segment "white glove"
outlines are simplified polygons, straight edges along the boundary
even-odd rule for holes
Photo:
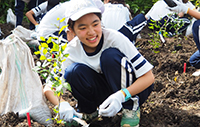
[[[180,2],[176,0],[172,0],[178,5],[174,7],[168,7],[170,6],[166,7],[171,11],[178,13],[183,12],[185,14],[187,14],[187,12],[189,8],[189,7],[185,5],[185,4]]]
[[[39,26],[39,24],[38,24],[36,25],[35,26],[35,31],[36,33]]]
[[[100,105],[99,110],[99,115],[110,117],[115,115],[119,112],[122,107],[122,103],[125,102],[125,97],[121,91],[117,91],[117,92],[111,95]]]
[[[72,108],[68,102],[61,102],[59,106],[59,111],[60,119],[62,119],[66,121],[70,121],[68,122],[72,121],[73,117],[78,116],[76,117],[82,118],[82,115],[76,112],[73,107]]]
[[[36,40],[37,38],[37,33],[35,32],[31,33],[30,36],[31,38]]]

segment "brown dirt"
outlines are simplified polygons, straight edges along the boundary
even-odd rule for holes
[[[142,39],[138,39],[135,46],[139,47],[139,51],[144,55],[146,59],[154,65],[153,72],[155,76],[155,85],[154,90],[151,94],[148,99],[141,107],[141,112],[140,127],[200,127],[200,77],[194,77],[190,75],[195,71],[194,67],[190,66],[189,61],[190,56],[197,50],[195,43],[192,36],[185,38],[187,37],[180,36],[181,40],[175,42],[175,38],[166,38],[166,42],[162,44],[163,45],[155,50],[160,52],[155,54],[153,51],[152,45],[149,44],[150,39],[148,33],[152,33],[148,28],[144,28],[141,33]],[[15,127],[24,126],[28,126],[26,119],[19,119],[16,114],[12,113],[7,113],[7,114],[0,116],[0,126],[11,126]],[[116,117],[114,118],[103,118],[103,121],[94,122],[93,125],[95,127],[118,127],[120,119],[120,117]],[[13,26],[6,24],[0,24],[0,26],[5,36],[9,35],[11,30],[13,29]],[[31,125],[35,127],[43,126],[38,123],[34,121],[31,121]],[[68,93],[66,98],[70,98],[69,102],[71,103],[73,107],[74,103],[70,101],[74,100],[72,96]],[[186,73],[183,73],[183,68],[185,62],[187,66]],[[183,49],[176,50],[174,46],[181,45]],[[55,121],[54,126],[58,126]]]

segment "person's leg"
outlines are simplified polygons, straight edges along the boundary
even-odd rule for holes
[[[15,8],[16,22],[16,26],[23,24],[22,23],[23,18],[23,14],[25,3],[21,0],[15,0]]]
[[[197,69],[200,69],[200,51],[199,53],[200,49],[200,38],[199,33],[200,29],[199,25],[200,27],[200,20],[196,20],[198,21],[195,21],[192,28],[193,36],[195,42],[198,49],[195,53],[191,56],[189,61],[191,65]]]
[[[195,67],[196,69],[200,69],[200,53],[198,49],[190,58],[189,63],[190,61],[191,66]]]
[[[199,37],[200,29],[200,20],[196,20],[193,25],[192,28],[193,37],[197,47],[200,52],[200,35]]]
[[[118,31],[125,35],[127,37],[128,37],[131,42],[135,43],[137,36],[143,28],[145,25],[146,27],[147,22],[145,16],[143,14],[139,14],[136,16],[131,20],[125,23]]]
[[[193,25],[192,27],[193,37],[195,42],[198,49],[190,58],[189,63],[190,61],[191,66],[196,67],[194,68],[199,69],[192,74],[194,76],[199,76],[200,74],[200,37],[199,32],[200,34],[199,30],[200,32],[200,26],[199,28],[200,24],[200,20],[196,20]]]
[[[102,71],[108,83],[110,88],[111,88],[113,93],[123,88],[127,88],[128,86],[132,85],[133,81],[134,83],[136,79],[134,72],[134,70],[130,61],[128,60],[127,60],[126,56],[117,49],[115,48],[108,48],[110,49],[106,49],[102,54],[101,59],[100,57]],[[132,99],[131,99],[123,104],[123,107],[129,109],[136,109],[138,106],[138,102],[137,100],[133,101],[135,98],[135,97],[139,96],[139,105],[142,105],[148,97],[151,92],[153,89],[153,85],[151,85],[151,86],[142,92],[137,95],[138,96],[133,96]]]
[[[97,108],[111,93],[109,86],[105,79],[105,77],[101,74],[98,73],[92,69],[85,65],[80,63],[74,63],[66,68],[64,78],[65,76],[66,82],[67,82],[71,85],[72,93],[72,94],[78,101],[78,107],[80,111],[81,112],[89,114],[95,112]]]

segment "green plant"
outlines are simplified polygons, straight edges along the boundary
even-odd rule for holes
[[[200,0],[190,0],[193,4],[194,2],[195,7],[200,7]]]
[[[164,23],[163,24],[159,21],[149,20],[152,22],[147,25],[149,25],[149,29],[155,30],[156,31],[151,33],[148,35],[152,38],[149,42],[152,46],[154,50],[155,53],[157,53],[160,51],[155,51],[155,49],[157,49],[161,46],[161,42],[165,43],[164,36],[165,38],[169,37],[174,36],[174,41],[180,41],[179,35],[182,33],[179,33],[180,28],[184,25],[184,22],[178,18],[178,17],[174,19],[174,18],[170,17],[172,16],[170,15],[167,16],[170,18],[164,19]],[[172,29],[176,31],[174,33],[173,35],[169,34],[168,29]]]
[[[61,98],[62,93],[63,95],[64,89],[69,89],[67,90],[71,91],[71,88],[69,83],[65,82],[65,80],[63,76],[61,76],[61,72],[62,70],[61,66],[64,61],[65,61],[69,54],[65,54],[64,51],[67,46],[67,43],[66,43],[62,45],[61,44],[62,35],[58,37],[50,37],[46,39],[43,37],[41,37],[41,39],[42,43],[40,43],[39,48],[39,50],[33,53],[40,56],[40,61],[37,62],[35,67],[33,70],[37,72],[41,77],[47,81],[47,84],[51,84],[52,86],[52,88],[51,88],[54,92],[55,95],[59,97],[59,103]],[[60,28],[59,26],[55,26],[59,29],[60,29],[59,36],[63,29],[67,27],[68,26],[63,26]],[[57,118],[52,118],[52,119],[57,121],[57,123],[61,123],[61,121],[63,121],[56,117]],[[60,19],[58,18],[59,23],[63,22],[65,19],[66,18]],[[48,45],[49,43],[53,43],[53,47],[51,49]],[[58,113],[58,109],[56,107],[53,109],[55,113]]]
[[[142,13],[146,13],[153,5],[153,4],[152,0],[133,0],[135,1],[131,0],[125,0],[125,2],[129,5],[132,10],[133,10],[134,14]]]

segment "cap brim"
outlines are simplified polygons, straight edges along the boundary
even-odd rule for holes
[[[72,21],[76,21],[77,20],[83,16],[90,13],[101,13],[101,10],[97,8],[93,7],[91,8],[86,8],[73,14],[70,18]]]

